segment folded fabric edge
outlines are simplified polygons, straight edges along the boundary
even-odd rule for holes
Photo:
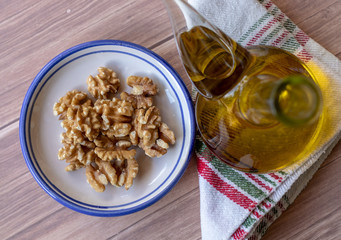
[[[292,184],[289,190],[283,194],[281,198],[276,203],[261,219],[257,224],[253,226],[251,230],[245,235],[245,238],[251,240],[256,240],[261,238],[265,233],[270,226],[294,201],[307,185],[317,171],[321,165],[329,155],[335,146],[339,141],[341,137],[340,133],[333,141],[316,162],[296,179]],[[232,239],[238,239],[237,237]]]

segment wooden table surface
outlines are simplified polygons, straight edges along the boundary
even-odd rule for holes
[[[102,39],[116,39],[130,41],[144,46],[154,51],[171,64],[185,80],[189,84],[179,60],[168,17],[160,0],[117,1],[65,0],[47,0],[43,1],[25,0],[1,0],[0,5],[0,105],[0,182],[0,239],[201,239],[198,178],[196,170],[196,163],[193,157],[181,181],[162,199],[150,207],[139,212],[126,216],[110,218],[92,217],[75,212],[59,204],[45,193],[34,180],[25,164],[20,148],[18,128],[19,114],[24,96],[35,75],[54,56],[72,46],[86,41]],[[341,160],[341,141],[305,189],[296,200],[270,228],[263,239],[341,239]],[[280,9],[285,13],[302,29],[310,36],[341,59],[341,0],[274,0]]]

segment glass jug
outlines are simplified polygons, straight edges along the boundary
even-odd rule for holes
[[[196,117],[197,125],[203,140],[207,146],[220,160],[233,167],[243,171],[257,173],[265,173],[279,170],[291,165],[303,158],[313,151],[313,144],[316,139],[321,128],[322,118],[321,114],[322,102],[321,92],[312,73],[302,61],[292,54],[279,48],[268,46],[254,46],[245,48],[241,46],[216,27],[210,23],[184,0],[163,0],[168,11],[181,60],[189,77],[199,93],[196,100]]]

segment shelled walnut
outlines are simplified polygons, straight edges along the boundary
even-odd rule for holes
[[[156,141],[158,146],[162,147],[163,148],[167,149],[169,148],[169,144],[175,144],[176,139],[173,131],[169,129],[168,125],[163,122],[162,122],[159,128],[159,139]]]
[[[130,94],[125,92],[122,92],[120,96],[122,100],[125,100],[131,103],[134,109],[138,109],[142,108],[145,109],[151,107],[153,104],[152,97],[146,97],[148,96]]]
[[[90,164],[91,165],[86,166],[86,175],[87,181],[94,190],[98,192],[102,192],[105,190],[105,186],[107,183],[107,179],[105,175],[96,169]]]
[[[67,130],[61,134],[61,141],[62,143],[79,144],[88,148],[94,148],[95,146],[95,144],[91,141],[86,138],[79,130],[75,129],[69,130],[71,129]],[[76,131],[73,131],[74,130]]]
[[[103,192],[105,190],[105,186],[109,183],[115,186],[120,187],[124,185],[127,191],[133,184],[133,179],[137,176],[138,170],[138,164],[135,159],[136,150],[117,150],[121,152],[117,154],[116,150],[112,150],[104,154],[110,157],[104,159],[112,159],[108,161],[104,160],[100,157],[96,159],[94,164],[87,166],[86,173],[87,179],[92,188],[99,192]],[[100,152],[104,153],[104,151]]]
[[[152,146],[147,146],[142,143],[138,145],[144,150],[146,155],[150,157],[160,157],[165,154],[167,153],[167,149],[169,148],[169,144],[175,144],[175,139],[176,141],[174,134],[165,123],[161,123],[161,124],[158,130],[158,139],[156,139],[155,144],[151,145]]]
[[[133,112],[133,108],[130,102],[120,100],[114,97],[113,100],[97,100],[95,103],[95,108],[96,112],[100,115],[102,120],[102,124],[101,129],[103,134],[112,137],[121,137],[129,135],[132,127],[131,122]]]
[[[139,142],[145,146],[145,147],[149,147],[153,145],[158,138],[158,129],[161,123],[161,119],[159,110],[154,106],[151,107],[147,109],[137,109],[135,113],[135,116],[134,127],[140,140]]]
[[[99,67],[98,70],[99,74],[98,74],[94,77],[90,75],[87,80],[88,90],[95,98],[102,99],[109,99],[110,97],[111,96],[117,92],[120,86],[120,81],[116,73],[112,70],[108,68],[104,67]]]
[[[80,131],[91,141],[97,137],[100,131],[100,128],[102,124],[101,122],[100,115],[96,112],[94,108],[90,106],[85,106],[81,105],[81,106],[74,107],[74,106],[68,108],[67,113],[67,119],[73,121],[74,123],[74,127],[78,130]]]
[[[152,96],[156,95],[158,91],[158,88],[153,82],[150,78],[144,77],[133,76],[129,76],[127,79],[127,84],[131,87],[133,88],[131,94],[130,94],[126,92],[122,92],[120,96],[122,100],[127,100],[125,101],[131,102],[134,109],[139,109],[141,108],[146,109],[152,106],[153,105]]]
[[[94,141],[96,147],[109,148],[115,147],[115,146],[121,149],[127,149],[132,146],[132,144],[129,137],[128,136],[122,137],[109,137],[105,135],[99,135]]]
[[[117,159],[121,161],[122,161],[125,159],[130,159],[135,157],[136,151],[135,149],[130,150],[113,147],[109,148],[96,147],[95,150],[96,155],[101,159],[104,161],[109,161]]]
[[[131,93],[134,95],[153,96],[154,96],[158,93],[159,89],[158,88],[150,78],[146,77],[133,76],[129,76],[127,79],[127,84],[131,87],[133,88]]]
[[[72,107],[76,108],[80,106],[92,106],[92,103],[87,94],[83,92],[77,90],[73,90],[68,92],[67,91],[66,95],[60,98],[59,101],[54,104],[53,111],[54,115],[59,115],[61,120],[66,118],[66,114],[68,109]]]
[[[65,142],[63,143],[63,147],[59,150],[58,154],[58,158],[61,160],[66,160],[66,162],[70,164],[64,169],[67,171],[73,171],[90,164],[96,157],[94,150],[83,146],[79,144]]]
[[[75,127],[74,121],[66,119],[61,122],[61,126],[64,128],[65,132],[62,133],[62,141],[66,139],[68,139],[69,142],[75,143],[79,143],[83,145],[86,145],[81,143],[84,143],[89,142],[82,132]]]

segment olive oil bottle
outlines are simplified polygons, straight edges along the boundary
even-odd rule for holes
[[[304,63],[295,56],[290,53],[278,48],[267,46],[255,46],[247,48],[242,47],[211,24],[183,0],[164,0],[171,17],[181,59],[190,79],[200,94],[196,100],[196,115],[197,125],[203,139],[209,149],[221,160],[231,166],[247,172],[265,173],[282,169],[300,160],[313,151],[313,144],[319,133],[323,119],[321,114],[322,102],[322,95],[313,75]],[[194,21],[189,21],[189,17],[195,16]],[[191,22],[197,23],[189,27]],[[179,19],[182,13],[184,19]]]

